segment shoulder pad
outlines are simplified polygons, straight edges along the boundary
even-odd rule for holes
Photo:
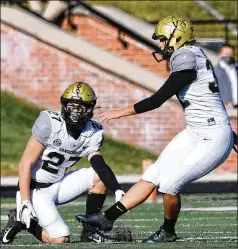
[[[81,134],[81,135],[86,137],[90,137],[95,133],[99,131],[103,131],[103,126],[99,123],[93,120],[88,120],[84,129]]]
[[[173,72],[185,70],[191,70],[189,69],[195,70],[197,67],[196,55],[192,48],[187,47],[183,47],[178,49],[172,54],[170,61],[170,65],[171,73]]]

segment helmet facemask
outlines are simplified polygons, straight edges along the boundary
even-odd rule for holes
[[[164,48],[163,49],[159,48],[159,49],[153,52],[152,53],[153,56],[158,63],[162,61],[163,60],[168,60],[171,56],[174,51],[174,49],[171,45],[170,47],[169,45],[171,37],[168,39],[164,36],[157,36],[156,38],[155,32],[152,37],[155,40],[159,40],[161,42],[165,42]],[[158,53],[162,58],[163,59],[158,59],[157,56]]]
[[[69,86],[61,97],[61,102],[62,106],[61,113],[64,120],[65,120],[68,133],[75,138],[79,136],[84,128],[88,120],[92,118],[95,105],[96,105],[96,96],[92,88],[86,83],[80,83],[75,83]]]
[[[79,128],[84,126],[88,120],[92,118],[93,116],[93,111],[95,104],[96,103],[78,103],[65,101],[65,102],[62,106],[62,113],[66,123],[72,126],[79,127]]]

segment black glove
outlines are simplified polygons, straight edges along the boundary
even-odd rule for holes
[[[237,144],[238,146],[238,136],[233,130],[233,148],[236,153],[238,153]]]

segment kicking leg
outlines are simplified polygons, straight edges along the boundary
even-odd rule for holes
[[[90,215],[77,215],[76,217],[78,220],[99,228],[106,231],[110,231],[111,230],[113,226],[113,222],[119,217],[128,211],[128,210],[133,208],[140,204],[147,199],[149,195],[154,191],[155,185],[149,182],[142,180],[141,180],[133,186],[122,198],[119,202],[117,202],[103,213],[98,213]]]
[[[131,187],[129,191],[122,197],[120,201],[116,203],[111,207],[107,210],[105,212],[105,216],[108,220],[113,222],[114,221],[129,210],[137,206],[146,200],[153,191],[155,187],[156,186],[152,183],[148,182],[141,179],[141,180]]]
[[[131,187],[127,193],[122,197],[120,201],[124,206],[127,210],[129,210],[137,206],[146,200],[156,187],[153,183],[145,181],[141,179],[141,180]]]

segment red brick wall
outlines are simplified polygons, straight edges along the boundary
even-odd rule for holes
[[[82,38],[97,46],[98,46],[113,53],[121,56],[128,60],[159,74],[163,77],[168,77],[168,72],[166,62],[162,62],[158,64],[151,54],[151,51],[145,46],[137,42],[132,38],[126,34],[122,34],[122,39],[127,42],[128,46],[127,48],[123,47],[122,43],[119,38],[119,32],[114,27],[99,20],[94,18],[82,15],[71,15],[70,21],[77,27],[77,31],[73,31],[71,27],[68,23],[68,18],[65,19],[62,24],[62,28],[69,31],[74,32],[77,36]]]
[[[151,92],[136,85],[131,82],[122,79],[85,62],[82,60],[50,46],[27,35],[5,24],[1,24],[1,83],[2,89],[6,89],[35,103],[45,108],[56,109],[60,109],[59,98],[66,86],[75,81],[83,81],[87,82],[94,88],[98,98],[98,105],[103,107],[96,112],[95,119],[97,120],[99,114],[106,110],[118,108],[131,104],[150,95]],[[145,148],[159,154],[162,150],[175,135],[185,127],[185,122],[183,112],[178,104],[168,101],[159,109],[143,114],[113,121],[109,124],[104,125],[106,134],[134,145]],[[233,154],[227,163],[220,167],[220,171],[223,169],[236,172],[236,166],[235,155]]]

